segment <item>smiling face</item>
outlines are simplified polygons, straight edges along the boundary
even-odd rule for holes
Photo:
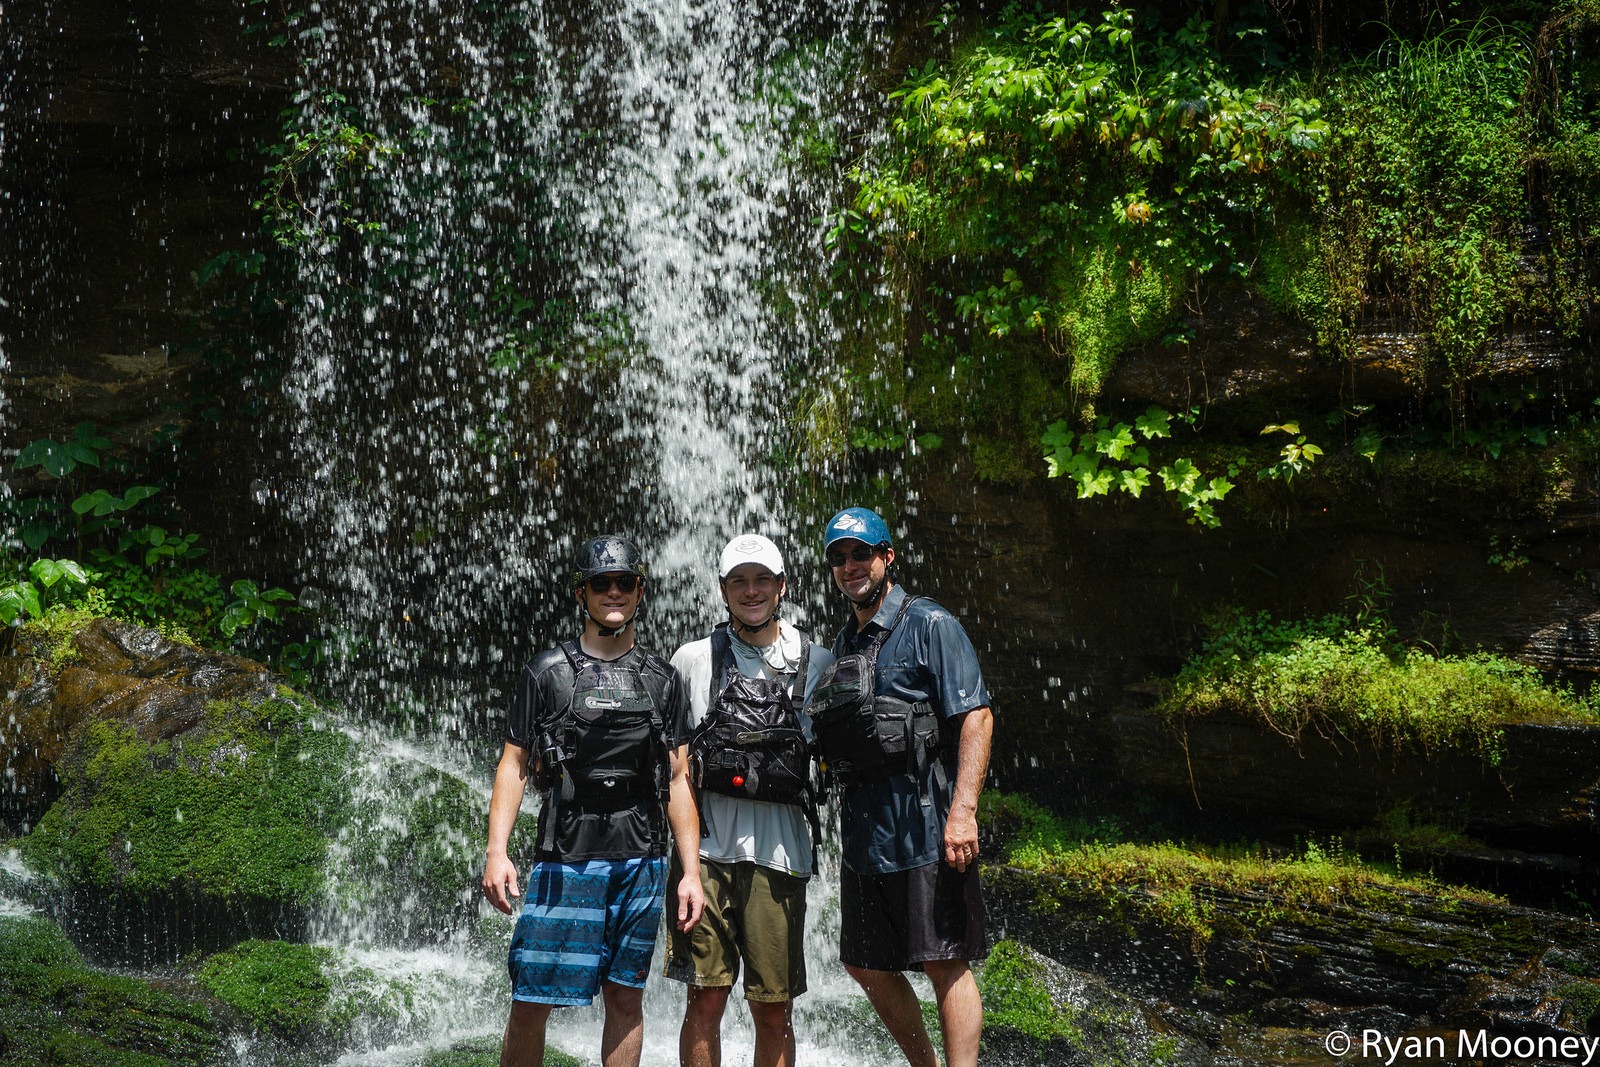
[[[871,599],[884,580],[895,555],[893,548],[878,548],[852,538],[841,538],[830,545],[827,551],[827,561],[836,585],[852,603],[859,604]]]
[[[721,593],[730,613],[737,622],[747,628],[759,627],[775,616],[778,603],[786,588],[786,581],[761,564],[747,563],[735,567],[721,582]]]
[[[584,606],[589,620],[598,626],[611,629],[621,628],[637,611],[643,595],[643,579],[629,572],[613,572],[593,576],[581,584],[574,593]],[[625,590],[623,586],[632,586]]]

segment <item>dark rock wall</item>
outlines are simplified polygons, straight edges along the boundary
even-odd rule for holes
[[[0,386],[8,400],[0,448],[13,448],[89,419],[111,430],[117,442],[144,441],[157,428],[178,418],[172,407],[185,400],[196,356],[190,347],[201,303],[190,274],[220,251],[249,247],[257,226],[249,207],[263,168],[256,151],[288,99],[289,56],[245,28],[263,9],[229,0],[118,0],[43,0],[9,7],[0,36],[0,66],[11,73],[0,84],[0,344],[8,366]]]

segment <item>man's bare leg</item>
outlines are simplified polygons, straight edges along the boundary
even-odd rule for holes
[[[755,1031],[753,1067],[793,1067],[795,1060],[795,1037],[792,1024],[792,1000],[775,1002],[748,1001]]]
[[[601,1050],[603,1067],[638,1067],[641,1058],[643,1037],[642,1006],[643,989],[623,986],[608,980],[603,983],[604,1021]]]
[[[937,1057],[922,1017],[920,1005],[911,984],[902,972],[873,970],[846,965],[846,970],[860,985],[882,1021],[906,1057],[910,1067],[939,1067]]]
[[[680,1032],[680,1067],[720,1067],[721,1061],[720,1027],[731,990],[726,986],[688,986],[684,1020]]]
[[[544,1055],[547,1023],[553,1005],[513,1001],[504,1034],[500,1061],[501,1067],[542,1067]]]
[[[967,961],[961,960],[927,961],[923,966],[933,986],[940,1013],[947,1067],[976,1067],[983,1023],[983,1009],[975,978]]]

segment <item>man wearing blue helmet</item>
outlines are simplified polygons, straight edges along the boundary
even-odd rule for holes
[[[835,583],[851,604],[851,616],[834,644],[835,662],[818,682],[808,707],[822,760],[841,787],[841,961],[866,994],[912,1067],[939,1067],[907,970],[923,970],[933,984],[942,1022],[946,1067],[976,1067],[984,1011],[969,963],[987,955],[985,916],[978,876],[977,802],[987,773],[992,727],[990,700],[971,641],[952,614],[927,598],[909,597],[891,578],[896,550],[884,519],[869,508],[849,507],[827,523],[823,549]]]

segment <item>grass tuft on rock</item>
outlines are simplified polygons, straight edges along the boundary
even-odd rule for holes
[[[1474,750],[1492,765],[1499,763],[1502,727],[1509,722],[1600,722],[1596,703],[1545,683],[1536,669],[1491,653],[1445,656],[1398,646],[1380,625],[1364,625],[1341,614],[1284,623],[1264,612],[1235,621],[1206,643],[1176,676],[1159,709],[1176,723],[1187,717],[1229,712],[1249,717],[1294,740],[1309,730],[1381,749],[1435,751],[1448,748]]]

